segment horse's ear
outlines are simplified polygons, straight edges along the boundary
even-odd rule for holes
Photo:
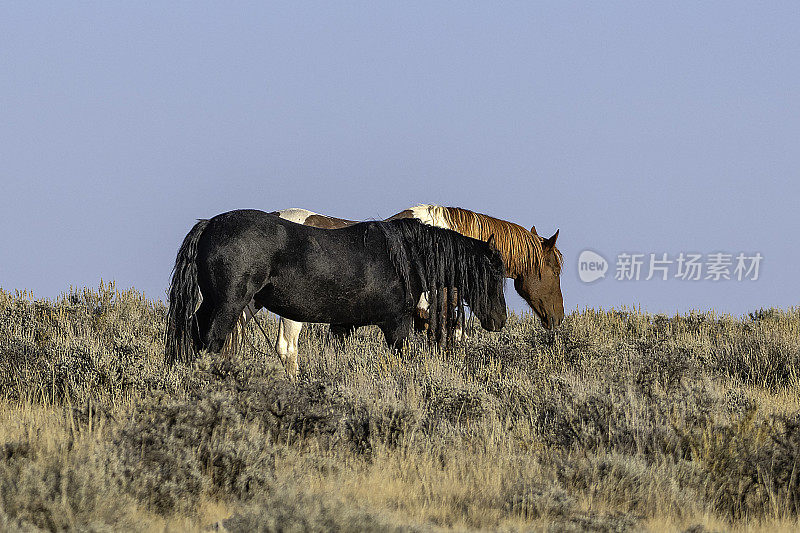
[[[559,234],[559,230],[557,229],[555,233],[549,238],[545,239],[542,243],[542,247],[545,248],[553,248],[555,245],[557,238]]]
[[[495,234],[493,234],[495,233],[491,234],[488,240],[486,241],[490,248],[494,250],[498,250],[497,249]]]
[[[531,228],[530,232],[535,235],[539,235],[538,234],[536,230],[535,226],[531,226]]]

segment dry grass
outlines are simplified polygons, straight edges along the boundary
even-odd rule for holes
[[[388,352],[377,329],[363,328],[343,345],[332,344],[324,326],[311,327],[301,336],[302,380],[296,385],[289,383],[260,333],[252,332],[255,344],[232,361],[203,356],[193,368],[162,365],[164,305],[102,285],[99,290],[72,291],[56,301],[35,301],[0,291],[0,530],[189,530],[266,531],[389,530],[622,531],[627,530],[764,531],[797,529],[800,508],[799,311],[760,310],[741,320],[706,312],[672,317],[623,310],[586,310],[568,315],[557,333],[546,333],[534,318],[513,316],[500,334],[479,332],[451,352],[435,353],[419,338],[400,356]],[[275,322],[265,324],[274,336]]]

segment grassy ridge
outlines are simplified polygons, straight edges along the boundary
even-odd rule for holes
[[[0,291],[0,529],[173,530],[202,529],[213,524],[230,531],[467,529],[613,531],[669,528],[705,530],[797,528],[800,508],[800,382],[800,311],[760,310],[741,320],[705,312],[673,317],[633,312],[587,310],[570,314],[556,333],[545,332],[534,318],[513,316],[499,334],[479,331],[452,352],[434,353],[418,339],[400,356],[388,352],[376,328],[363,328],[342,346],[331,344],[322,325],[306,329],[301,338],[301,383],[290,384],[261,334],[252,330],[253,344],[232,360],[202,356],[193,368],[162,365],[165,307],[136,293],[102,285],[99,290],[72,291],[56,301],[39,301]],[[275,322],[264,322],[274,340]]]

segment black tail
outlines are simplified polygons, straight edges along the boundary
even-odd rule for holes
[[[196,264],[197,246],[200,237],[209,222],[208,220],[199,220],[186,236],[178,252],[171,280],[169,295],[169,308],[166,325],[165,336],[165,361],[169,364],[173,364],[177,361],[186,362],[191,360],[194,347],[194,338],[198,336],[197,323],[194,315],[201,301]]]

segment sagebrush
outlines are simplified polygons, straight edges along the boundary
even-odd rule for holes
[[[230,531],[425,530],[442,529],[620,531],[664,528],[706,530],[795,528],[800,511],[799,310],[758,310],[743,318],[697,312],[670,317],[631,310],[586,310],[570,313],[556,332],[545,331],[531,315],[512,315],[501,333],[486,333],[475,327],[467,340],[448,351],[436,351],[422,338],[414,339],[401,354],[389,352],[377,328],[362,328],[342,345],[329,339],[326,325],[308,327],[301,338],[301,380],[290,384],[269,345],[277,334],[274,319],[261,319],[272,339],[268,343],[254,325],[239,355],[232,358],[201,356],[193,366],[163,364],[165,307],[133,290],[117,291],[113,285],[70,291],[52,302],[0,291],[0,530],[199,530],[210,527]]]

